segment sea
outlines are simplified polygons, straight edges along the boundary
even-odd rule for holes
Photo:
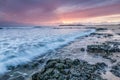
[[[5,72],[9,72],[8,67],[11,66],[15,66],[15,67],[19,65],[25,64],[35,59],[36,57],[41,56],[47,54],[48,51],[57,49],[58,48],[62,48],[60,47],[68,44],[73,41],[77,38],[78,38],[89,35],[96,31],[93,29],[86,29],[82,28],[78,29],[64,28],[58,29],[60,28],[54,28],[34,27],[5,27],[0,29],[0,74],[4,74]]]

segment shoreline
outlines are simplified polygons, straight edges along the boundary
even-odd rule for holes
[[[88,62],[90,64],[95,64],[99,62],[103,62],[109,66],[110,67],[111,65],[112,67],[114,63],[110,63],[112,62],[108,59],[106,59],[99,55],[90,54],[86,51],[87,49],[87,45],[98,44],[98,43],[100,44],[106,41],[111,41],[109,40],[114,41],[110,39],[114,38],[112,37],[114,36],[110,37],[106,37],[106,38],[102,36],[102,37],[94,35],[96,36],[92,37],[94,36],[87,36],[80,38],[77,39],[68,45],[64,47],[57,50],[51,52],[45,56],[41,59],[41,58],[33,62],[29,63],[30,64],[28,67],[28,64],[22,68],[20,68],[20,67],[14,70],[10,73],[7,74],[9,75],[13,75],[13,77],[15,77],[14,75],[18,74],[19,75],[24,74],[24,78],[25,77],[27,78],[24,80],[30,80],[30,79],[32,75],[33,74],[41,70],[49,59],[64,59],[69,58],[73,60],[75,59],[84,60]],[[119,30],[119,25],[116,29],[112,29],[115,27],[111,28],[111,27],[107,30],[111,30],[116,34],[118,34],[120,29]],[[117,77],[113,75],[111,75],[116,80],[118,79],[119,80],[120,78]],[[96,28],[105,28],[107,27],[100,26],[98,27]],[[109,75],[107,74],[108,79],[110,76],[110,73]],[[31,65],[32,67],[29,70],[29,68]],[[101,30],[102,32],[105,30]],[[23,68],[25,67],[28,69]],[[105,75],[102,76],[106,77]],[[17,73],[16,73],[14,72],[19,72]],[[114,80],[114,79],[110,79],[113,80]],[[98,32],[100,32],[99,30]],[[39,64],[38,62],[39,60]],[[22,73],[18,73],[20,72]],[[111,32],[110,33],[111,35]]]

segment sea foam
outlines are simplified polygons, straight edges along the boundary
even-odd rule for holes
[[[6,72],[8,72],[8,66],[16,66],[18,65],[27,63],[31,61],[36,57],[44,54],[48,52],[46,51],[53,50],[60,47],[60,46],[68,44],[70,42],[75,40],[76,38],[91,34],[92,33],[96,31],[93,29],[63,29],[59,29],[41,28],[37,28],[23,29],[17,28],[19,29],[4,29],[0,30],[0,62],[0,74],[2,74]]]

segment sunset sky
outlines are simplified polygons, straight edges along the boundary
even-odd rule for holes
[[[57,24],[61,24],[78,23],[111,23],[115,22],[116,23],[120,22],[120,0],[0,0],[0,25],[8,25],[13,24],[11,25],[21,24],[38,25],[44,25]]]

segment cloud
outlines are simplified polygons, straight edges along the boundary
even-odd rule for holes
[[[77,18],[75,17],[82,18],[95,17],[100,16],[109,15],[116,14],[120,14],[119,7],[120,9],[120,5],[118,4],[112,4],[114,5],[109,5],[105,6],[107,5],[96,8],[92,8],[83,10],[78,10],[70,12],[63,13],[62,16],[66,17],[67,19],[67,17],[71,18],[69,17]]]
[[[4,20],[9,21],[15,22],[35,24],[49,23],[53,23],[60,22],[61,20],[61,16],[62,18],[64,17],[68,19],[73,18],[82,18],[102,16],[114,14],[120,14],[119,7],[120,9],[120,0],[0,0],[0,21]]]

